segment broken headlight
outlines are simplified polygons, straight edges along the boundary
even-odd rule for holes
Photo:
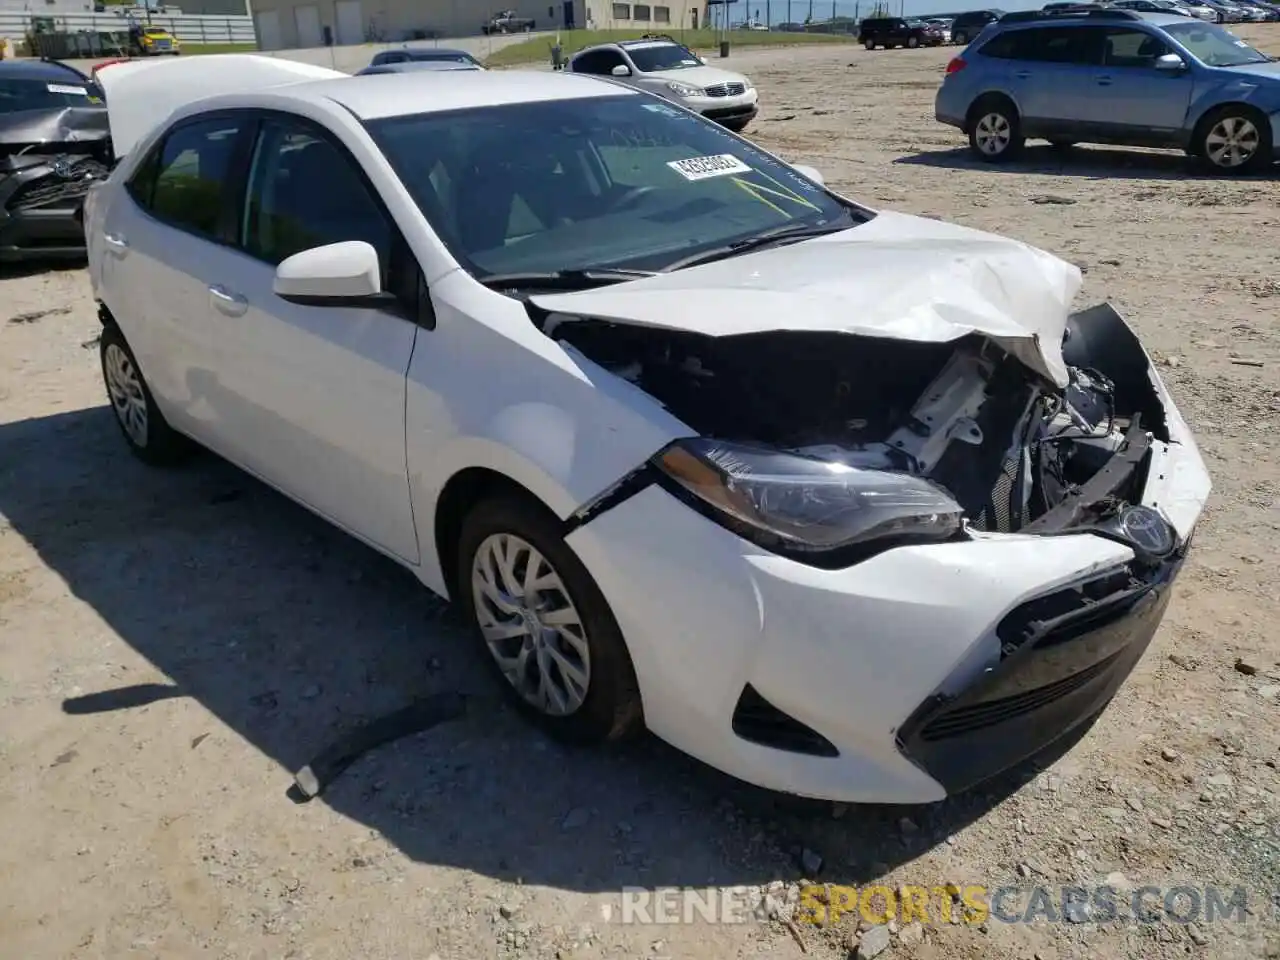
[[[653,459],[656,467],[692,505],[745,538],[783,553],[808,554],[829,553],[855,547],[888,547],[902,542],[941,541],[953,537],[961,528],[962,509],[944,490],[928,481],[905,473],[859,468],[770,449],[699,438],[674,442]]]

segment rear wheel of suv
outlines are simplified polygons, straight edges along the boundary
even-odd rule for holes
[[[1025,143],[1017,110],[1005,97],[983,97],[970,109],[968,127],[971,148],[984,162],[999,163],[1012,159],[1020,152]]]
[[[914,36],[908,37],[907,47],[914,49],[918,47],[920,42],[918,37]]]
[[[869,39],[864,42],[865,49],[869,51],[874,51],[876,44],[873,39]]]
[[[1194,151],[1207,166],[1216,171],[1235,174],[1251,172],[1270,164],[1273,156],[1270,126],[1266,117],[1252,108],[1242,105],[1227,105],[1211,112],[1199,123],[1192,145]]]
[[[956,45],[966,45],[968,41],[968,36],[964,31],[960,31],[953,34],[952,39]]]

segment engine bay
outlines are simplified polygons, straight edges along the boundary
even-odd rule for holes
[[[1060,390],[988,339],[974,335],[946,344],[801,331],[714,337],[591,320],[547,325],[555,337],[644,391],[703,436],[767,446],[821,460],[922,476],[944,488],[963,508],[971,530],[1012,533],[1061,510],[1112,462],[1125,467],[1099,498],[1070,511],[1071,524],[1102,521],[1138,498],[1145,478],[1146,444],[1163,433],[1162,407],[1151,384],[1145,354],[1118,314],[1107,305],[1074,316],[1088,320],[1087,335],[1070,325],[1063,345],[1071,382]]]

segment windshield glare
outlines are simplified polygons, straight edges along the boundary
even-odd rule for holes
[[[701,64],[696,55],[687,48],[678,44],[660,44],[655,46],[639,47],[627,47],[626,51],[639,71],[650,72],[683,69],[700,66]]]
[[[1235,35],[1219,26],[1198,21],[1165,25],[1164,30],[1187,49],[1195,57],[1208,66],[1223,67],[1262,62],[1266,62],[1268,58]]]
[[[794,171],[709,121],[641,95],[611,96],[514,104],[370,121],[367,127],[425,216],[462,265],[475,276],[610,267],[657,270],[672,263],[778,227],[851,227],[863,221],[835,198]]]

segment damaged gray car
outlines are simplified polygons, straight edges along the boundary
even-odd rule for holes
[[[113,161],[107,113],[101,91],[91,79],[64,63],[45,61],[0,61],[0,262],[85,256],[82,216],[83,201],[91,185],[107,178]]]

